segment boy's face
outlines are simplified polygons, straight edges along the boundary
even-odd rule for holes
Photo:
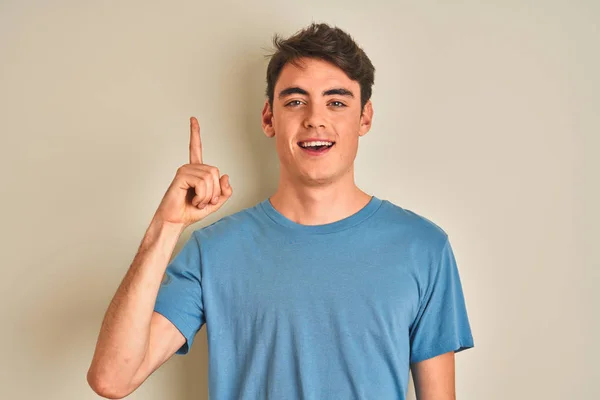
[[[302,69],[290,63],[284,66],[274,88],[272,112],[267,99],[262,114],[263,130],[268,137],[275,137],[277,150],[281,166],[281,172],[283,178],[308,185],[316,185],[335,182],[349,174],[353,176],[353,165],[357,153],[359,137],[369,132],[373,112],[370,99],[367,103],[361,116],[360,89],[358,82],[350,79],[341,69],[325,61],[304,57],[301,61]],[[299,143],[310,140],[334,142],[333,146],[321,153],[304,149]]]

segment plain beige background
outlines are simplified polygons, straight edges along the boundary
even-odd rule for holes
[[[289,35],[312,21],[334,23],[352,34],[376,65],[373,129],[360,141],[355,180],[362,189],[432,219],[450,234],[460,271],[476,347],[457,355],[457,393],[460,400],[551,399],[600,399],[598,298],[598,177],[600,5],[593,1],[372,1],[131,2],[29,1],[0,1],[0,149],[2,245],[0,397],[7,399],[95,399],[85,378],[104,311],[133,258],[148,223],[179,166],[188,162],[189,116],[199,117],[206,161],[230,176],[235,195],[218,213],[188,229],[179,241],[177,252],[193,230],[264,199],[276,188],[278,162],[273,143],[262,134],[259,118],[264,99],[266,58],[273,32]],[[206,332],[203,326],[190,355],[173,357],[129,398],[182,400],[207,399],[207,361]]]

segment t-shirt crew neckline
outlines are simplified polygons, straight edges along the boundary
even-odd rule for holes
[[[344,230],[361,223],[373,215],[381,207],[382,200],[372,195],[370,200],[362,209],[351,215],[340,220],[325,224],[315,225],[304,225],[295,222],[286,217],[274,208],[269,197],[262,201],[259,205],[269,218],[279,225],[294,233],[303,235],[318,234],[324,234],[336,232]]]

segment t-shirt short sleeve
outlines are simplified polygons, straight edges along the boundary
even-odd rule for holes
[[[438,261],[429,274],[430,278],[424,295],[420,300],[419,310],[410,330],[410,363],[422,361],[451,351],[457,352],[474,347],[473,339],[466,308],[462,287],[456,262],[448,237],[447,238]]]
[[[161,314],[174,324],[187,340],[179,350],[175,354],[187,354],[191,346],[195,336],[205,321],[202,297],[201,278],[201,263],[199,242],[194,232],[177,255],[172,260],[167,267],[165,275],[159,289],[154,310]]]

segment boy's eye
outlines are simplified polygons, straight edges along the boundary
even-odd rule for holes
[[[298,106],[303,104],[304,103],[300,100],[293,100],[285,104],[285,106],[291,106],[293,107]],[[328,104],[335,106],[333,107],[338,108],[346,107],[347,106],[343,103],[339,101],[333,101]]]

